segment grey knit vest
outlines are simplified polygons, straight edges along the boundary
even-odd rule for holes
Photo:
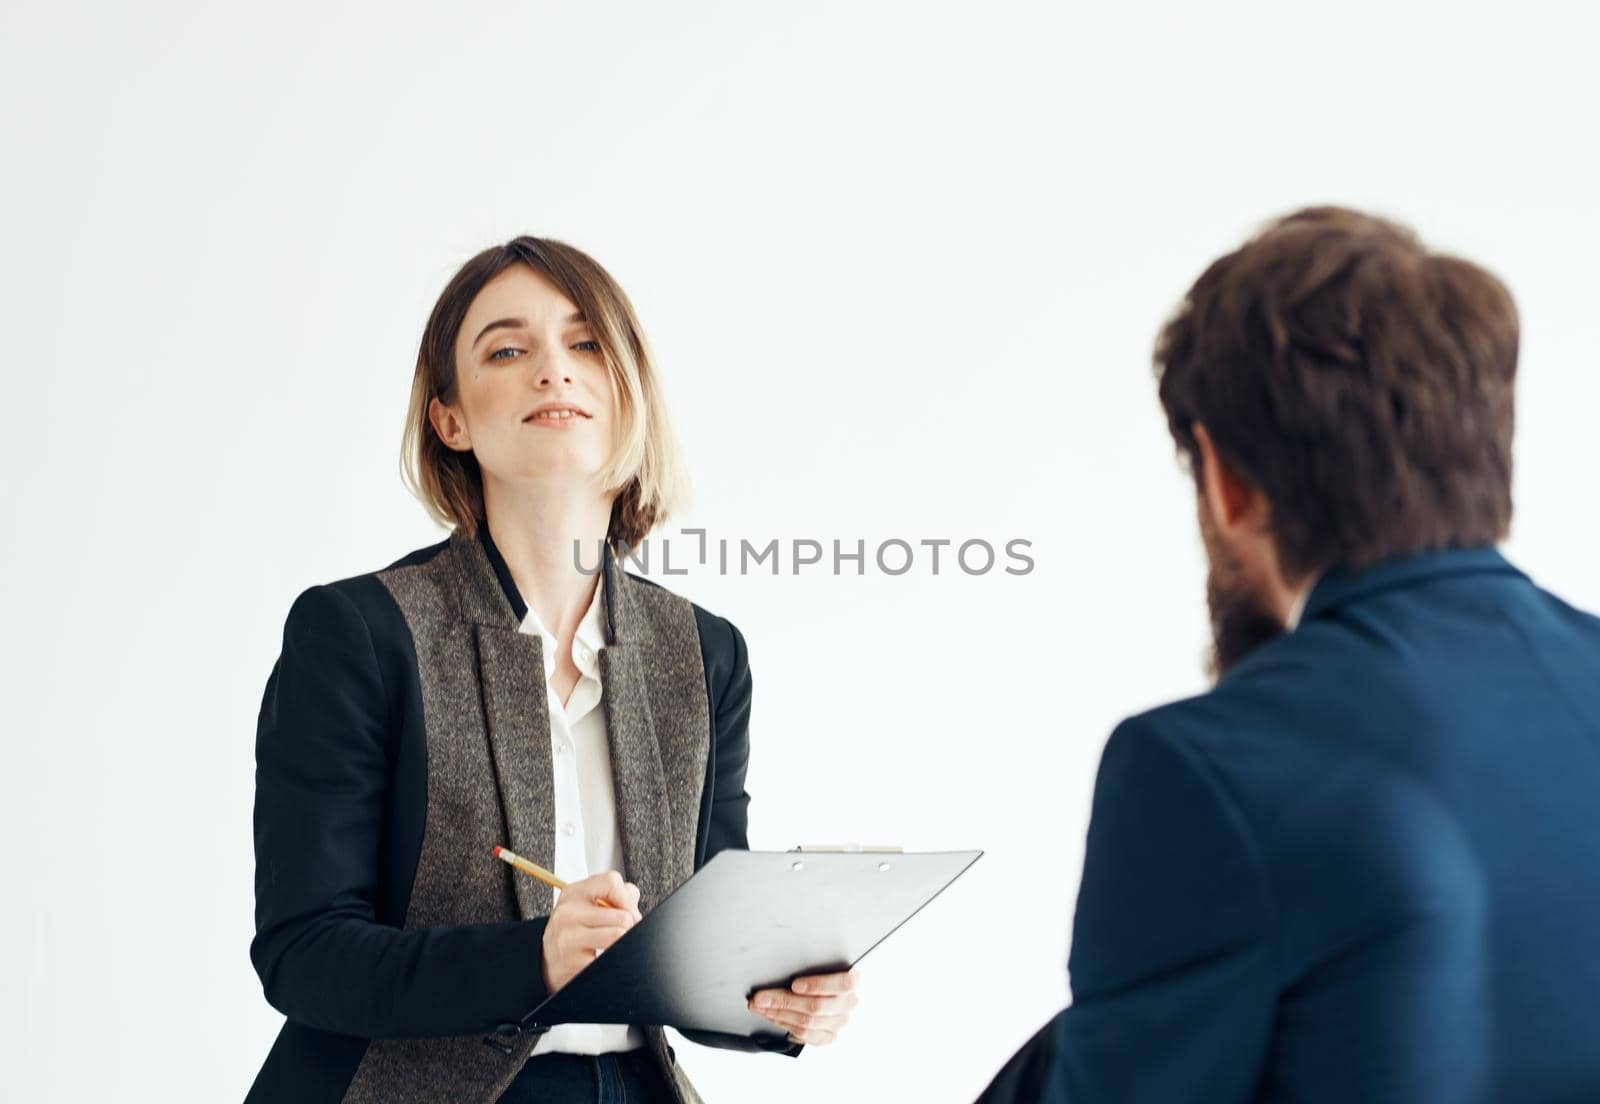
[[[376,573],[401,609],[415,645],[427,743],[426,823],[404,925],[405,929],[525,919],[550,913],[554,895],[546,885],[487,858],[497,843],[549,868],[554,865],[553,786],[542,640],[522,631],[479,540],[455,532],[443,552],[424,562]],[[691,875],[710,732],[704,670],[693,607],[686,599],[627,575],[607,549],[601,572],[610,624],[599,660],[625,877],[640,887],[640,908],[646,912]],[[509,1056],[473,1036],[373,1040],[342,1099],[348,1104],[493,1104],[519,1071],[538,1039],[533,1035],[516,1036]],[[649,1046],[685,1103],[700,1098],[669,1056],[663,1031],[647,1027]]]

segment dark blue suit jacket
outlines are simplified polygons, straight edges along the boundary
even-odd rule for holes
[[[1520,1102],[1600,1101],[1600,620],[1539,588],[1491,547],[1434,552],[1322,578],[1310,594],[1298,629],[1260,647],[1227,673],[1212,691],[1131,717],[1112,732],[1098,773],[1069,963],[1074,1001],[1015,1056],[982,1099],[1089,1102]]]

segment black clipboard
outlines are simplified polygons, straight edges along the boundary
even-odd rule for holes
[[[814,851],[762,852],[730,849],[720,852],[563,987],[522,1018],[520,1029],[537,1034],[561,1023],[639,1024],[750,1035],[782,1031],[747,1008],[748,997],[756,988],[785,987],[797,976],[847,969],[859,961],[966,871],[983,852]]]

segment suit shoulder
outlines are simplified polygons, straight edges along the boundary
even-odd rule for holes
[[[1251,718],[1279,718],[1300,714],[1308,699],[1327,689],[1338,690],[1376,676],[1383,665],[1373,662],[1372,648],[1363,646],[1347,626],[1323,619],[1284,634],[1257,647],[1209,689],[1150,708],[1126,720],[1157,728],[1176,738],[1219,728],[1230,729]]]
[[[1407,665],[1381,662],[1382,653],[1346,626],[1325,618],[1265,644],[1232,669],[1211,689],[1134,714],[1121,722],[1113,733],[1122,755],[1175,756],[1210,782],[1252,826],[1302,824],[1307,830],[1284,836],[1283,846],[1314,847],[1317,833],[1334,829],[1321,818],[1334,805],[1311,807],[1302,798],[1337,774],[1345,785],[1371,793],[1387,784],[1394,733],[1415,733],[1416,703],[1427,691]],[[1381,769],[1348,770],[1355,760]]]
[[[383,577],[395,572],[424,565],[445,551],[449,544],[448,539],[411,551],[380,568],[309,585],[295,599],[294,606],[327,610],[344,603],[358,612],[377,645],[399,642],[409,638],[409,630],[399,604]]]
[[[714,658],[732,664],[744,650],[744,636],[734,624],[720,614],[714,613],[698,603],[691,602],[694,612],[694,626],[698,627],[701,640],[701,651],[710,659]]]
[[[748,651],[743,635],[731,621],[695,603],[691,603],[696,623],[711,708],[714,716],[724,708],[739,708],[739,703],[748,703],[751,679]]]
[[[1352,682],[1347,666],[1351,659],[1308,633],[1290,633],[1262,645],[1210,689],[1154,706],[1124,718],[1112,732],[1112,738],[1126,745],[1140,740],[1161,742],[1205,772],[1239,782],[1235,767],[1242,766],[1247,777],[1256,773],[1251,767],[1265,755],[1280,759],[1297,751],[1308,752],[1322,726],[1316,717],[1330,708],[1324,696],[1341,695]]]
[[[642,592],[655,600],[680,603],[692,613],[708,683],[715,694],[742,671],[748,672],[747,646],[743,635],[731,620],[668,589],[658,582],[625,572],[625,579],[651,589]]]
[[[652,603],[662,602],[681,605],[692,612],[701,643],[702,651],[708,658],[732,654],[743,649],[743,636],[730,620],[671,590],[655,580],[628,572],[623,572],[623,579],[642,588],[635,593]]]
[[[447,537],[439,542],[416,549],[395,560],[382,569],[386,571],[425,563],[444,552],[448,548],[450,539]]]
[[[425,564],[446,551],[450,541],[447,539],[410,551],[383,566],[361,573],[345,576],[307,587],[312,590],[317,586],[326,586],[352,597],[357,593],[376,584],[381,585],[379,576],[396,570]]]

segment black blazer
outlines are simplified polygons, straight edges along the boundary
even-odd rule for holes
[[[256,803],[256,933],[249,952],[269,1003],[288,1017],[247,1096],[247,1104],[341,1100],[371,1039],[487,1033],[547,997],[540,967],[544,918],[437,928],[416,954],[386,956],[361,947],[360,927],[328,923],[332,918],[402,928],[423,838],[428,759],[415,646],[399,606],[373,571],[309,588],[295,599],[286,622],[281,653],[266,684],[257,731]],[[711,722],[711,752],[707,759],[694,854],[696,870],[721,849],[748,847],[746,778],[751,685],[745,640],[733,623],[694,604]],[[688,1036],[709,1046],[799,1054],[782,1036],[749,1037],[693,1032]],[[518,620],[527,608],[484,525],[479,538]],[[382,755],[354,753],[343,732],[367,730],[384,726]],[[386,570],[424,562],[445,551],[448,539],[394,561]],[[359,801],[381,791],[381,802]]]

